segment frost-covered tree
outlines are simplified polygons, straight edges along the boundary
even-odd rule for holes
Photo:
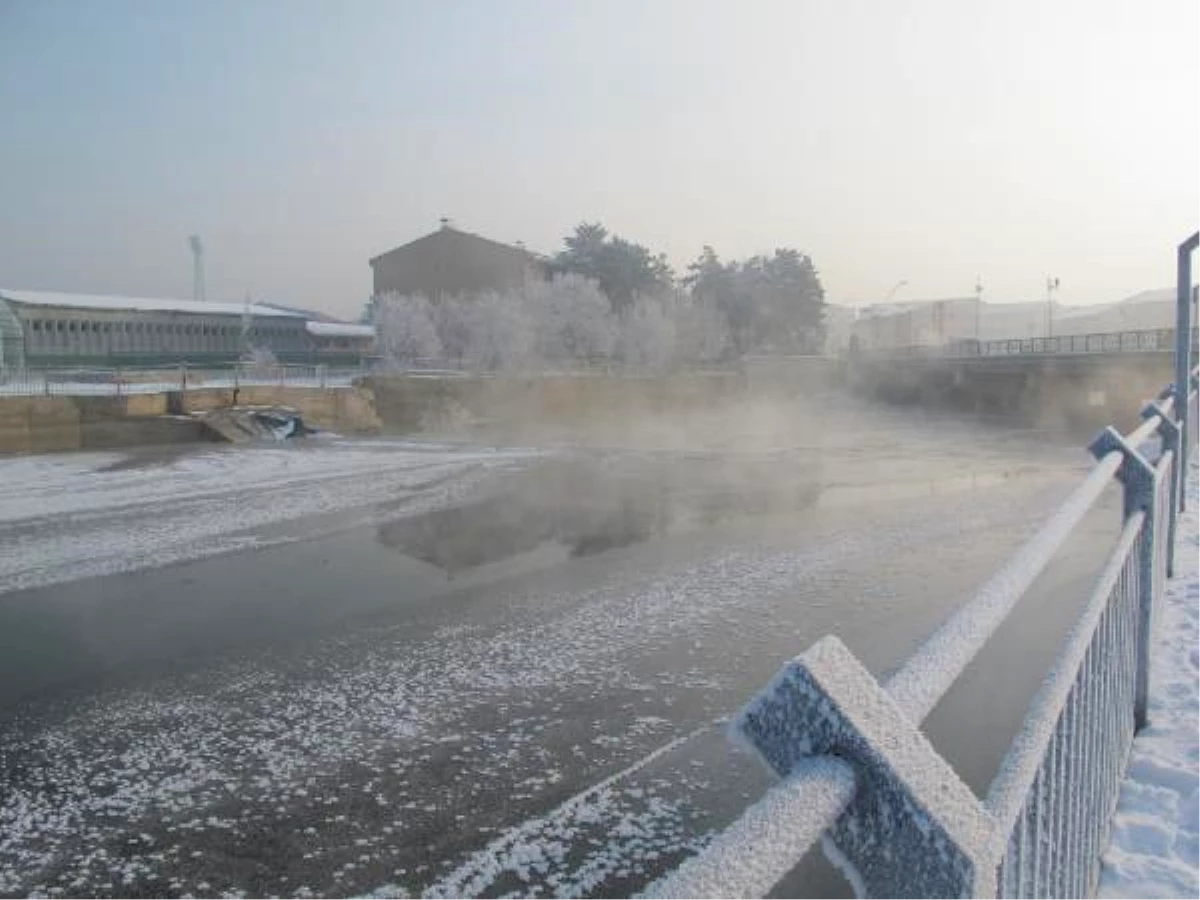
[[[485,371],[500,371],[526,368],[533,363],[534,339],[534,326],[526,298],[520,291],[511,290],[503,292],[487,292],[470,297],[457,298],[454,303],[461,305],[461,320],[467,324],[464,359],[470,368]]]
[[[609,233],[601,224],[585,222],[576,227],[575,232],[564,239],[565,248],[550,261],[549,268],[553,274],[573,273],[595,281],[609,300],[613,311],[621,313],[634,302],[635,295],[653,293],[669,288],[673,279],[672,269],[663,254],[654,254],[644,246]]]
[[[482,371],[570,368],[604,360],[643,370],[716,363],[729,357],[732,343],[726,318],[715,303],[672,288],[649,295],[636,295],[621,313],[614,312],[608,298],[593,280],[571,273],[556,275],[548,281],[538,280],[504,291],[445,297],[433,302],[419,296],[384,295],[374,299],[371,307],[382,353],[396,365],[407,366],[422,358],[439,357],[451,365]]]
[[[734,348],[733,339],[727,317],[715,302],[701,297],[690,297],[686,296],[676,298],[674,310],[676,334],[676,350],[678,357],[683,364],[710,365],[724,361],[730,357]]]
[[[642,370],[663,370],[673,365],[677,360],[677,325],[674,305],[670,296],[639,297],[619,316],[617,354],[622,364],[630,368]]]
[[[435,325],[432,304],[422,295],[411,296],[391,293],[375,297],[370,308],[376,330],[378,344],[383,356],[393,365],[409,366],[421,359],[436,358],[442,356],[442,345]]]
[[[537,355],[548,364],[559,364],[607,358],[611,355],[616,335],[616,324],[609,301],[594,281],[575,274],[560,274],[547,281],[531,282],[525,290],[526,300],[535,331]]]
[[[734,347],[738,353],[769,351],[788,353],[809,353],[818,351],[823,342],[824,322],[824,291],[811,258],[791,248],[779,248],[770,256],[755,256],[741,262],[723,263],[711,247],[705,247],[700,257],[690,265],[684,281],[696,299],[715,306],[726,318]]]

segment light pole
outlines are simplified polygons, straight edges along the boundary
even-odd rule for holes
[[[981,314],[983,287],[981,277],[977,275],[975,286],[975,297],[976,301],[975,312],[975,338],[977,345],[981,340]]]
[[[1048,276],[1046,282],[1046,335],[1048,338],[1053,336],[1053,293],[1059,289],[1059,279],[1056,277]]]
[[[900,289],[905,288],[908,284],[907,279],[901,279],[887,292],[882,305],[885,306],[891,302]],[[881,344],[879,337],[879,325],[881,316],[875,316],[872,325],[873,344],[877,347]]]

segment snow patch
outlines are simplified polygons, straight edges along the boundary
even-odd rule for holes
[[[1151,665],[1149,724],[1134,741],[1114,820],[1111,842],[1103,858],[1098,893],[1099,897],[1197,897],[1200,893],[1197,852],[1200,797],[1200,680],[1197,649],[1200,626],[1200,575],[1198,571],[1198,466],[1194,460],[1188,468],[1187,511],[1178,519],[1175,555],[1176,574],[1166,587]]]

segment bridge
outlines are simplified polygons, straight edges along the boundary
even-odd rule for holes
[[[1147,725],[1151,649],[1165,581],[1174,569],[1176,519],[1184,507],[1187,465],[1197,438],[1200,368],[1193,368],[1191,260],[1200,242],[1200,233],[1191,235],[1178,249],[1178,342],[1172,352],[1131,340],[1130,353],[1152,354],[1174,368],[1173,384],[1153,394],[1141,411],[1141,424],[1126,435],[1109,426],[1089,446],[1097,463],[1074,491],[1008,562],[891,676],[878,681],[836,636],[827,636],[790,662],[734,719],[730,731],[757,754],[779,781],[702,851],[650,886],[646,897],[765,896],[819,840],[827,857],[848,877],[858,897],[1078,897],[1093,896],[1134,734]],[[922,733],[922,722],[983,648],[1114,479],[1123,486],[1123,515],[1113,548],[983,799],[978,798]],[[963,365],[962,359],[944,356],[920,362]],[[1040,352],[1053,360],[1067,352],[1061,344]],[[1031,361],[1037,351],[996,354]],[[981,344],[974,360],[992,358]]]
[[[1033,422],[1046,420],[1094,426],[1113,421],[1130,425],[1128,417],[1142,398],[1154,395],[1172,379],[1176,340],[1176,329],[1155,329],[1093,334],[980,341],[968,340],[935,345],[857,352],[847,358],[847,380],[855,390],[888,402],[944,406],[977,412],[1014,415]],[[1191,352],[1197,351],[1197,328],[1189,326]]]

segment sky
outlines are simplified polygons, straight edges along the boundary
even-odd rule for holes
[[[318,0],[0,0],[0,286],[150,296],[191,296],[190,233],[203,236],[209,299],[255,298],[355,317],[372,289],[368,258],[434,230],[443,215],[465,230],[551,254],[579,221],[601,221],[613,232],[665,253],[679,272],[709,244],[725,259],[791,246],[812,255],[831,302],[879,303],[902,281],[896,300],[970,296],[979,277],[987,301],[1043,300],[1047,275],[1058,278],[1063,303],[1105,302],[1174,282],[1174,248],[1200,221],[1200,5],[1193,0],[789,0],[782,2],[487,0]]]

